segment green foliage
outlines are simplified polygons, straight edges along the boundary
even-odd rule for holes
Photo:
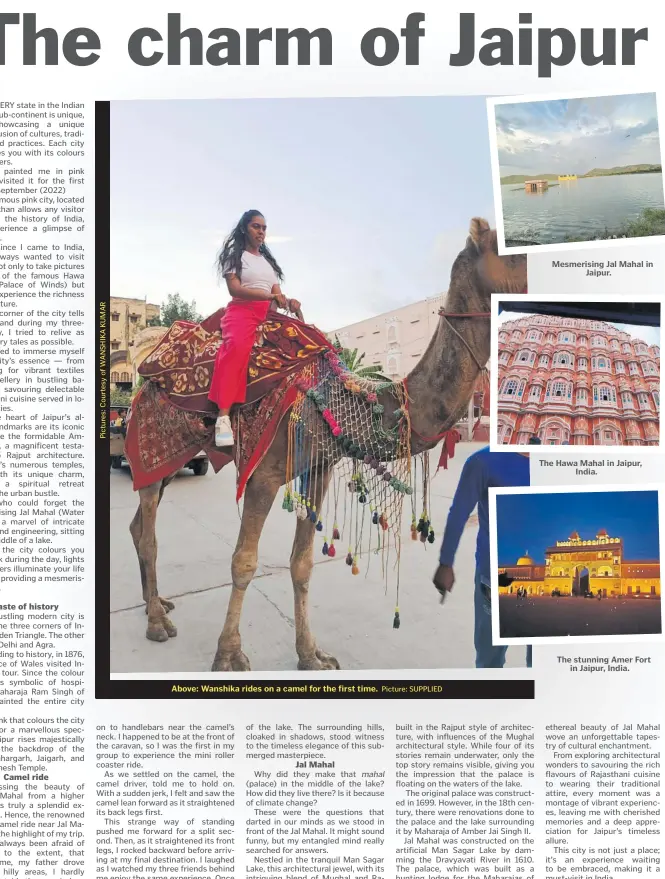
[[[359,354],[357,348],[352,350],[343,347],[336,336],[334,345],[342,361],[349,370],[359,377],[376,381],[391,382],[376,366],[363,366],[363,362],[365,357],[364,353]]]
[[[129,408],[132,400],[132,393],[115,389],[111,391],[110,400],[111,407],[116,408]]]
[[[665,235],[665,209],[645,208],[636,220],[627,222],[617,230],[611,231],[606,228],[602,231],[591,236],[577,237],[570,236],[565,239],[565,243],[599,240],[645,237],[657,235]]]
[[[169,293],[166,300],[160,307],[160,316],[158,320],[154,318],[148,321],[148,326],[159,326],[170,327],[176,320],[183,320],[198,323],[203,319],[196,309],[196,303],[194,299],[189,303],[183,299],[179,293]]]

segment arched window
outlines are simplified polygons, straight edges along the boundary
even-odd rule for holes
[[[119,373],[117,372],[112,372],[111,375],[111,381],[117,384],[120,380]]]
[[[503,364],[507,364],[509,361],[510,357],[510,353],[506,351],[503,351],[499,358],[499,362]]]
[[[576,334],[569,331],[564,331],[559,333],[558,337],[558,341],[562,343],[574,343],[576,338]]]
[[[631,354],[632,352],[630,344],[626,343],[623,343],[621,349],[623,353],[627,354]]]
[[[529,401],[539,401],[541,394],[541,390],[540,386],[532,386],[530,390],[529,397]]]
[[[629,392],[623,392],[621,396],[624,406],[629,405],[633,406],[632,405],[633,401],[632,398],[632,394]]]
[[[398,361],[397,357],[393,355],[387,358],[387,371],[390,376],[395,375],[399,373],[398,366]]]
[[[638,404],[641,409],[649,409],[649,396],[645,393],[637,393]]]
[[[517,354],[516,362],[521,363],[525,363],[529,364],[534,362],[535,358],[535,353],[527,349],[523,349]]]
[[[606,347],[606,339],[602,336],[594,336],[591,340],[591,344],[597,346]]]
[[[576,398],[578,403],[586,403],[588,395],[586,388],[578,388]]]
[[[595,386],[594,384],[593,391],[594,403],[616,402],[616,394],[614,388],[608,385]]]
[[[396,343],[398,342],[398,330],[396,324],[393,323],[388,325],[387,332],[387,339],[389,344]]]
[[[542,332],[535,330],[530,330],[527,336],[527,340],[539,341],[542,336]]]
[[[615,361],[615,372],[618,374],[625,374],[625,364],[621,361]]]
[[[587,371],[588,369],[588,360],[586,357],[582,357],[578,359],[578,369],[583,371]]]
[[[588,345],[588,338],[583,335],[579,337],[579,345],[582,346],[587,347]]]
[[[555,380],[548,383],[546,396],[551,399],[555,399],[559,398],[566,399],[571,399],[571,387],[573,386],[560,380]]]
[[[560,352],[556,354],[555,353],[553,361],[554,365],[573,366],[573,359],[572,355],[566,352]]]
[[[657,411],[658,409],[659,411],[659,399],[660,399],[658,391],[653,391],[652,394]]]
[[[543,367],[547,367],[549,363],[549,359],[548,355],[544,354],[543,353],[540,357],[539,362],[539,366]]]
[[[517,341],[521,340],[522,336],[522,335],[521,331],[517,330],[516,330],[512,332],[512,337],[511,335],[512,340],[516,340]]]
[[[120,382],[123,383],[127,383],[131,381],[130,373],[126,372],[122,372],[120,375]]]
[[[520,382],[513,378],[509,379],[506,379],[501,387],[501,397],[521,397],[524,390],[524,382]]]
[[[639,375],[640,373],[638,364],[635,362],[630,362],[629,365],[629,374],[634,375]]]

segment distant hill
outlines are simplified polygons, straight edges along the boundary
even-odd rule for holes
[[[659,164],[636,164],[638,165],[618,166],[610,168],[594,168],[587,172],[582,176],[586,177],[605,176],[626,174],[645,173],[662,172],[662,166]]]
[[[635,164],[637,165],[617,166],[610,168],[594,168],[578,177],[587,177],[610,176],[614,175],[663,172],[661,164]],[[542,179],[550,181],[557,181],[559,174],[543,173],[542,174],[526,175],[511,175],[500,178],[500,184],[517,184],[532,180]]]

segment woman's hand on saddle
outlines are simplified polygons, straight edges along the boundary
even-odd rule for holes
[[[293,314],[297,314],[301,309],[301,304],[296,298],[292,298],[288,300],[288,310]]]
[[[272,294],[272,298],[279,308],[286,310],[288,309],[288,301],[283,293],[280,291]]]

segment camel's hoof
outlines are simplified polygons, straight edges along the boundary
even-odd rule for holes
[[[164,617],[162,623],[163,627],[165,630],[169,638],[177,637],[177,627],[173,623],[168,617]]]
[[[240,650],[228,657],[216,656],[211,667],[211,671],[215,672],[240,671],[251,671],[250,663],[248,657]]]
[[[159,642],[164,642],[169,640],[169,635],[165,626],[159,622],[155,624],[149,624],[146,631],[146,639]]]
[[[317,649],[313,658],[306,660],[299,660],[298,667],[299,670],[340,670],[340,665],[337,659],[333,656],[319,649]]]

